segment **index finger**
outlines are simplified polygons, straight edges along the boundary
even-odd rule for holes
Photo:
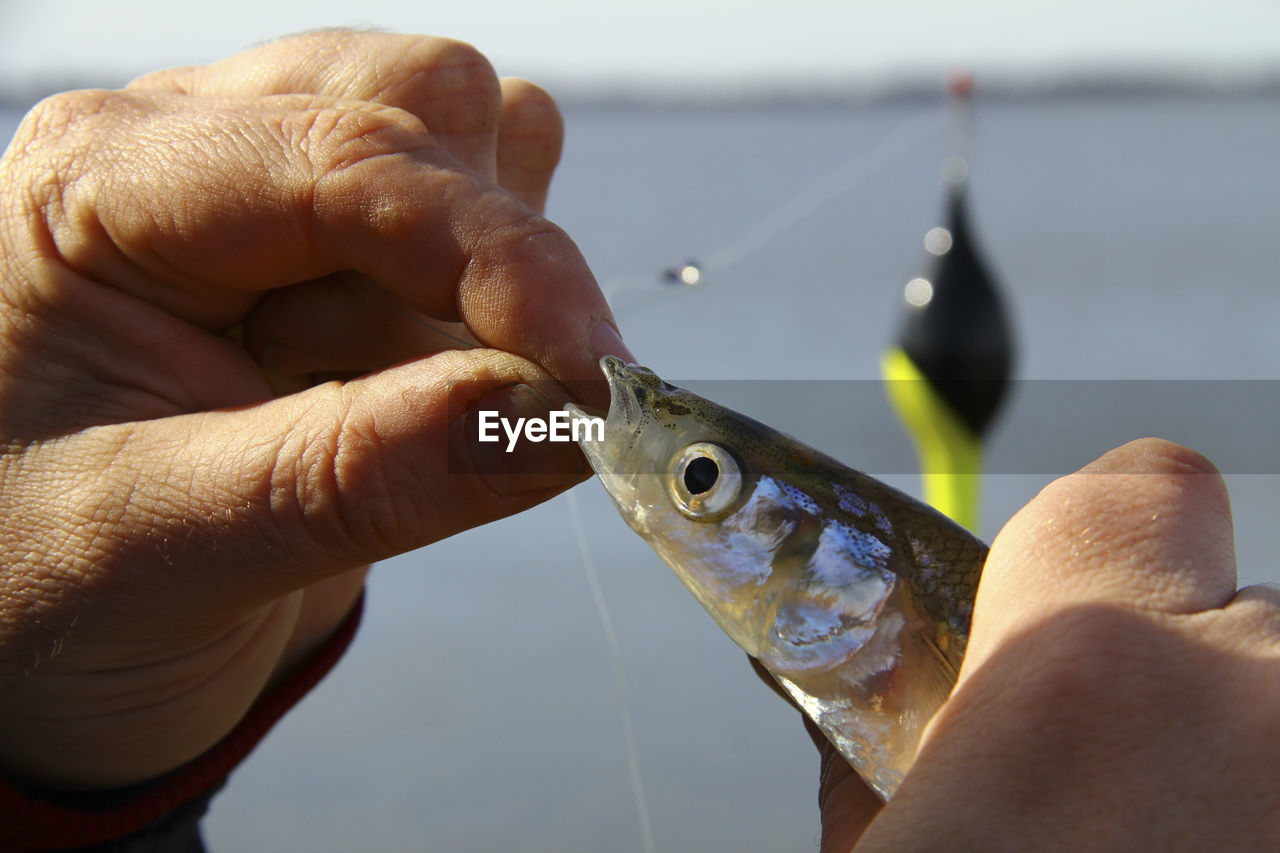
[[[39,208],[31,212],[48,223],[62,259],[77,273],[102,281],[201,325],[219,327],[241,322],[260,292],[348,269],[368,276],[418,311],[443,320],[461,319],[481,343],[534,360],[562,381],[599,380],[598,355],[625,352],[613,331],[610,311],[579,251],[563,231],[478,175],[456,167],[410,114],[372,104],[305,96],[244,100],[215,100],[136,91],[121,93],[75,93],[44,103],[28,127],[63,126],[64,134],[35,134],[11,151],[59,167],[22,170],[36,183],[24,197]],[[599,389],[591,383],[576,389],[592,397]]]

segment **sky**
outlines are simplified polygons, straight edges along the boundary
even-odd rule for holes
[[[11,90],[51,80],[97,81],[105,86],[163,66],[209,62],[282,34],[325,26],[358,25],[450,36],[474,43],[488,55],[500,72],[584,90],[784,89],[825,80],[856,80],[871,85],[905,76],[920,77],[963,66],[976,72],[1032,79],[1068,72],[1181,72],[1185,74],[1236,77],[1280,67],[1280,2],[1276,0],[754,0],[440,0],[278,0],[198,2],[140,0],[0,0],[0,84]]]

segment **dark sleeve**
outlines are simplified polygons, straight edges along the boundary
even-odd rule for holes
[[[361,620],[364,599],[362,595],[338,630],[292,676],[259,699],[236,728],[203,755],[163,776],[125,789],[103,792],[57,792],[15,787],[0,779],[0,851],[89,850],[122,853],[199,853],[204,850],[198,825],[211,799],[230,773],[249,753],[282,716],[323,678],[347,649]]]

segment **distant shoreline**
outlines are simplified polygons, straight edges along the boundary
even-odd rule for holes
[[[580,81],[548,81],[543,84],[567,110],[749,110],[783,108],[874,107],[942,102],[946,96],[942,75],[924,75],[875,80],[839,79],[790,80],[776,86],[747,85],[740,88],[712,83],[679,87],[664,84],[648,85],[620,81],[584,84]],[[977,76],[977,100],[984,102],[1011,102],[1134,99],[1280,99],[1280,66],[1247,74],[1222,74],[1187,71],[1109,72],[1020,75],[1008,73]],[[17,86],[0,81],[0,108],[25,110],[47,95],[79,88],[116,88],[128,82],[105,74],[101,79],[48,79]]]

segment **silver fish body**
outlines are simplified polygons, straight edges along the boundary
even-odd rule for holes
[[[721,627],[748,654],[760,660],[882,799],[891,797],[914,760],[924,728],[950,693],[964,652],[974,596],[988,548],[964,529],[925,505],[758,422],[664,382],[650,370],[608,356],[601,361],[612,393],[602,441],[582,441],[583,450],[626,522],[658,552]],[[570,406],[574,418],[587,415]]]

